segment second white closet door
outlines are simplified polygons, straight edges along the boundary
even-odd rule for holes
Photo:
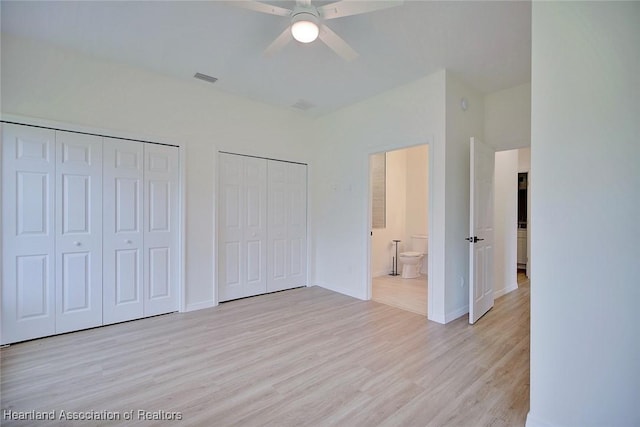
[[[56,133],[56,333],[61,333],[102,325],[102,142],[100,137],[60,131]]]
[[[221,153],[219,156],[220,178],[219,188],[221,201],[219,213],[219,279],[219,302],[266,293],[266,243],[267,235],[266,212],[267,160]]]
[[[307,180],[306,171],[306,165],[276,161],[268,161],[268,251],[267,276],[267,291],[272,292],[306,285],[306,184]]]
[[[104,325],[144,317],[143,292],[143,143],[106,138],[104,138],[104,259],[104,294],[103,307]]]
[[[179,263],[178,252],[179,243],[178,239],[179,173],[179,153],[176,147],[153,144],[144,144],[144,151],[144,250],[143,260],[144,270],[144,316],[150,316],[176,311],[178,307],[178,267]]]

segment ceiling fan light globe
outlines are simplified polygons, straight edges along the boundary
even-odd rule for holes
[[[300,20],[293,23],[291,27],[291,32],[294,39],[302,43],[308,43],[312,42],[318,38],[319,33],[319,29],[317,24],[313,22],[304,20]]]

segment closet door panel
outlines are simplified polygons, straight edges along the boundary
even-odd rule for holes
[[[268,197],[269,201],[268,210],[268,265],[267,269],[268,279],[267,290],[271,292],[306,285],[306,165],[275,161],[268,161]]]
[[[144,151],[144,237],[144,257],[143,261],[144,269],[144,315],[149,316],[171,312],[178,310],[178,212],[179,152],[176,147],[165,146],[153,144],[144,144]]]
[[[104,138],[104,207],[103,246],[104,250],[103,289],[103,323],[108,324],[144,317],[143,292],[143,181],[143,143],[106,138]]]
[[[56,135],[56,332],[60,333],[102,325],[102,141],[100,137],[75,133],[58,131]]]
[[[243,157],[219,153],[219,216],[218,255],[219,259],[218,268],[218,298],[220,302],[243,297],[243,290],[241,279],[241,251],[243,234],[242,230],[243,196],[243,181],[242,177],[243,163]]]
[[[244,161],[244,186],[245,212],[243,216],[243,243],[242,260],[244,264],[243,273],[243,279],[245,290],[245,296],[257,295],[266,292],[266,277],[265,273],[266,261],[266,205],[267,199],[266,184],[266,160],[246,157]]]
[[[225,301],[260,294],[266,292],[266,160],[235,155],[219,153],[219,195],[220,193],[218,252],[219,257],[218,290],[218,301]]]
[[[3,187],[2,191],[3,257],[2,290],[2,344],[55,334],[55,243],[54,222],[55,132],[51,130],[10,124],[2,124]]]
[[[288,228],[288,238],[290,247],[288,274],[291,286],[304,286],[307,282],[307,208],[307,165],[291,164],[289,168],[289,206],[290,212]]]
[[[269,162],[268,166],[269,170],[268,184],[269,186],[269,209],[268,213],[269,225],[269,266],[270,264],[268,290],[271,291],[287,288],[282,283],[286,280],[287,260],[287,255],[289,251],[287,239],[287,215],[286,211],[287,203],[287,170],[288,164],[283,162]]]

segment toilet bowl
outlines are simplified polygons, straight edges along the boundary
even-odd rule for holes
[[[407,279],[420,277],[421,269],[427,253],[428,243],[428,239],[426,235],[413,235],[411,238],[412,251],[401,252],[398,257],[399,262],[402,264],[402,272],[401,277]],[[423,270],[426,274],[426,269]]]
[[[422,259],[424,255],[419,252],[408,251],[410,252],[404,252],[399,255],[399,260],[402,265],[402,272],[401,277],[406,279],[419,277],[419,273]]]

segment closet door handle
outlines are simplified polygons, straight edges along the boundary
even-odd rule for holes
[[[81,242],[80,241],[76,241],[75,240],[74,245],[77,247],[81,246]]]
[[[127,244],[132,244],[132,241],[130,239],[126,239],[125,242]]]

